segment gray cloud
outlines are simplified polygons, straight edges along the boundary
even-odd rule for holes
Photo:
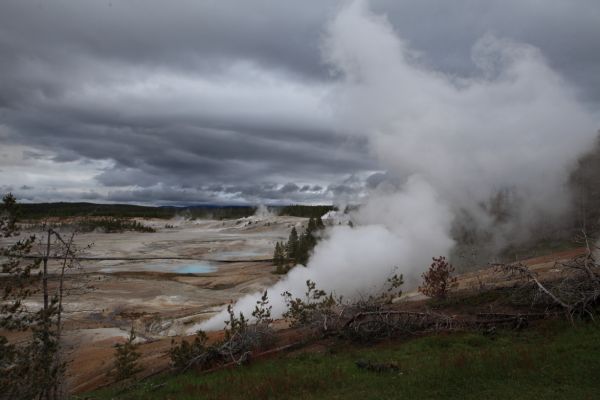
[[[281,193],[290,193],[299,191],[299,186],[294,183],[288,183],[284,185],[280,190]]]
[[[374,189],[378,187],[379,185],[387,180],[388,176],[384,173],[377,172],[369,176],[366,180],[366,184],[368,188]]]
[[[5,0],[0,7],[0,142],[4,146],[18,146],[22,154],[19,162],[35,168],[41,178],[22,185],[14,171],[1,176],[9,187],[33,187],[25,191],[29,199],[87,199],[141,202],[316,202],[357,195],[378,184],[379,175],[370,175],[379,168],[365,141],[337,131],[331,116],[329,90],[340,80],[321,60],[321,39],[326,25],[342,3],[315,1],[296,3],[261,0],[239,2],[234,6],[225,2],[135,0],[127,2],[77,2],[62,0],[46,3],[24,0]],[[590,108],[597,109],[600,102],[600,4],[594,0],[558,1],[541,5],[536,1],[499,0],[482,3],[473,0],[404,2],[373,0],[373,10],[386,14],[392,25],[419,52],[418,62],[463,78],[478,73],[471,59],[471,45],[486,32],[535,45],[564,77],[575,86]],[[371,176],[367,181],[345,182],[347,176]],[[74,175],[67,185],[57,179],[63,172]],[[2,171],[17,167],[15,160],[3,162]]]

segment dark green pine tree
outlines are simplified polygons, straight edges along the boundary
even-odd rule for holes
[[[279,266],[279,259],[281,252],[281,250],[279,242],[276,242],[276,243],[273,256],[273,262],[275,266]]]
[[[293,227],[290,233],[288,241],[286,248],[287,256],[288,260],[296,262],[298,254],[299,240],[297,231],[295,227]]]
[[[114,365],[115,371],[113,374],[116,382],[134,377],[137,373],[143,370],[137,362],[141,355],[137,349],[139,345],[134,343],[136,336],[133,326],[132,326],[129,337],[125,343],[121,344],[115,344],[115,360]]]
[[[309,256],[309,252],[311,248],[310,245],[310,233],[306,232],[300,237],[298,245],[296,263],[302,265],[306,266]]]
[[[280,242],[281,259],[281,263],[284,269],[287,269],[289,265],[290,261],[290,257],[288,253],[288,244],[283,242]]]
[[[285,273],[292,266],[298,264],[306,266],[310,255],[317,243],[318,231],[324,229],[324,225],[320,217],[310,217],[306,229],[300,237],[295,227],[291,230],[288,241],[285,245],[282,243],[277,243],[275,247],[273,261],[276,267],[276,273]]]
[[[322,217],[319,217],[315,219],[315,223],[316,227],[317,230],[321,230],[325,228],[324,224],[321,218]]]
[[[316,245],[317,241],[315,234],[320,228],[318,222],[321,219],[310,217],[307,227],[303,234],[299,240],[298,250],[297,263],[303,265],[307,265],[310,254]]]
[[[275,247],[274,254],[274,264],[277,268],[277,271],[282,271],[282,268],[285,262],[285,254],[284,247],[283,243],[277,242]]]
[[[316,220],[311,217],[309,220],[308,225],[306,231],[307,233],[311,233],[315,231],[317,229]]]

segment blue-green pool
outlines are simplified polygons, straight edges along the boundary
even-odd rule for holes
[[[215,272],[218,268],[209,262],[199,261],[201,262],[197,262],[175,266],[173,273],[174,272],[183,274],[208,273]]]
[[[182,274],[199,274],[215,272],[217,270],[217,266],[214,263],[206,261],[195,261],[190,263],[178,264],[154,264],[148,265],[144,268],[154,271],[167,272]]]

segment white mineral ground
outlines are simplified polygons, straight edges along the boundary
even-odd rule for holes
[[[77,286],[85,283],[93,288],[65,297],[65,310],[69,320],[68,325],[125,328],[135,322],[140,334],[149,337],[178,335],[185,325],[208,318],[214,311],[246,294],[255,292],[271,285],[279,278],[272,274],[272,262],[255,260],[271,259],[275,241],[286,240],[292,226],[300,227],[306,220],[302,218],[266,216],[223,221],[207,220],[139,220],[145,225],[154,227],[158,232],[152,233],[129,232],[119,233],[86,233],[77,235],[76,242],[80,248],[93,243],[81,256],[85,258],[111,258],[107,260],[81,260],[82,269],[69,274],[69,286]],[[59,267],[58,261],[52,261],[52,269]],[[166,223],[175,227],[166,228]]]
[[[142,342],[181,334],[191,325],[207,319],[225,305],[247,294],[256,292],[272,285],[279,277],[273,274],[273,264],[267,261],[251,261],[271,258],[275,242],[286,240],[292,226],[299,227],[307,222],[305,218],[264,216],[221,221],[209,220],[139,220],[142,224],[156,228],[156,233],[125,232],[121,233],[85,233],[76,235],[76,244],[81,248],[93,242],[93,246],[80,255],[86,258],[112,258],[108,260],[81,260],[82,269],[68,274],[67,285],[71,289],[86,285],[86,290],[73,290],[65,299],[65,342],[70,349],[79,351],[82,347],[106,347],[125,336],[133,323]],[[38,295],[26,303],[33,309],[39,306],[41,299]],[[50,269],[55,272],[60,262],[50,260]],[[51,288],[56,287],[56,280],[50,279]],[[36,231],[25,229],[22,234],[29,234]],[[134,260],[153,257],[160,259]],[[222,263],[213,260],[227,260]],[[167,223],[174,228],[166,228]]]

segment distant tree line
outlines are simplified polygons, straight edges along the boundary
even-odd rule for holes
[[[154,228],[145,225],[135,220],[110,217],[102,217],[100,218],[85,218],[82,220],[75,223],[78,232],[92,232],[98,230],[105,233],[121,233],[127,231],[132,231],[150,233],[157,232]]]
[[[34,220],[52,217],[100,217],[131,218],[135,217],[144,218],[172,218],[176,213],[176,209],[165,207],[156,207],[120,204],[98,204],[82,202],[75,203],[63,202],[58,202],[54,203],[42,203],[22,204],[20,205],[23,218],[30,220]]]
[[[336,206],[323,205],[289,205],[279,208],[275,207],[275,210],[277,210],[279,215],[291,216],[307,218],[319,218],[328,212],[333,210],[337,210]]]
[[[256,211],[256,207],[250,206],[203,206],[183,207],[167,206],[163,207],[122,204],[100,204],[80,202],[81,203],[56,202],[58,203],[43,203],[21,204],[22,216],[27,219],[33,220],[51,217],[84,217],[143,218],[156,218],[169,219],[179,215],[183,215],[193,219],[194,218],[235,219],[253,215]]]
[[[275,273],[279,274],[283,274],[287,272],[295,265],[306,265],[308,261],[309,257],[319,238],[318,232],[324,229],[324,225],[320,217],[310,218],[307,227],[300,236],[295,227],[292,228],[287,242],[277,242],[275,246],[273,259],[276,267]]]
[[[155,218],[168,219],[181,215],[194,219],[211,218],[220,220],[227,219],[237,219],[251,216],[256,213],[257,207],[250,206],[209,205],[184,207],[168,206],[159,207],[124,204],[99,204],[83,202],[56,202],[54,203],[41,203],[21,204],[21,210],[24,218],[30,220],[36,220],[51,217],[102,217],[125,218]],[[316,218],[336,208],[326,205],[290,205],[288,206],[269,206],[268,209],[272,212],[279,215],[309,218]]]

